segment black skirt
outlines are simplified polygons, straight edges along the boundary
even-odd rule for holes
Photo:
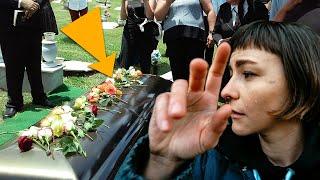
[[[43,5],[41,9],[41,14],[40,12],[41,18],[41,31],[44,32],[55,32],[56,36],[58,34],[58,30],[56,21],[55,16],[53,10],[49,1],[46,1]]]

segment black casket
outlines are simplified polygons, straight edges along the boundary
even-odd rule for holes
[[[64,157],[61,152],[54,152],[54,158],[47,156],[44,151],[36,147],[32,150],[21,154],[16,143],[8,145],[0,150],[0,178],[3,179],[113,179],[117,172],[126,155],[138,138],[147,133],[148,125],[154,103],[157,95],[170,89],[171,82],[155,76],[145,75],[140,79],[144,82],[144,86],[136,86],[126,89],[122,98],[126,103],[120,102],[109,108],[122,113],[115,113],[107,111],[99,111],[98,118],[103,119],[104,123],[98,128],[96,133],[91,133],[90,136],[94,139],[93,141],[87,138],[80,140],[83,147],[87,154],[87,158],[80,155],[75,155],[68,157]]]

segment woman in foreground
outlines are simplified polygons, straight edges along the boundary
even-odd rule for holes
[[[149,136],[140,139],[128,156],[118,173],[118,177],[137,178],[144,177],[152,179],[190,178],[199,179],[300,179],[308,177],[308,179],[319,179],[320,151],[320,129],[319,125],[320,105],[320,38],[308,28],[293,24],[287,24],[272,22],[255,22],[241,28],[235,34],[230,41],[231,46],[227,43],[222,43],[219,47],[212,65],[207,73],[207,63],[200,59],[193,60],[190,65],[190,76],[189,83],[184,80],[178,80],[173,83],[170,93],[164,93],[157,98],[149,128]],[[230,68],[231,78],[226,86],[222,90],[221,94],[229,103],[219,108],[217,104],[222,76],[227,63]]]

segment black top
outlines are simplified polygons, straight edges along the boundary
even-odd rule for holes
[[[184,25],[177,25],[179,26],[175,26],[169,29],[164,32],[163,42],[165,43],[171,40],[175,40],[181,38],[190,38],[199,40],[205,42],[206,40],[206,35],[204,30],[197,27],[188,26]]]
[[[221,38],[225,39],[231,37],[237,29],[241,26],[252,22],[258,20],[267,20],[269,19],[268,15],[268,11],[264,4],[263,3],[259,1],[255,1],[253,2],[249,0],[247,0],[248,6],[248,11],[244,16],[244,12],[243,7],[244,1],[240,1],[243,2],[239,4],[238,12],[240,23],[239,23],[235,26],[233,26],[232,18],[231,5],[227,2],[221,5],[216,19],[215,30],[214,40],[215,40],[217,44],[218,42]]]
[[[220,139],[217,149],[218,151],[230,159],[240,163],[241,166],[247,166],[251,169],[257,169],[262,179],[283,179],[287,173],[289,167],[296,173],[292,178],[295,180],[298,179],[302,179],[308,177],[308,179],[320,179],[320,172],[317,170],[320,165],[320,144],[318,143],[320,140],[320,125],[315,120],[310,122],[304,122],[303,125],[304,133],[304,137],[303,152],[295,162],[287,167],[283,167],[275,166],[268,160],[266,156],[262,150],[258,135],[256,134],[245,136],[238,136],[234,134],[229,124]]]

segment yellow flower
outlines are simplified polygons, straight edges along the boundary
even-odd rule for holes
[[[74,104],[73,108],[77,110],[79,109],[83,109],[85,107],[86,103],[86,97],[84,96],[82,96],[80,97],[75,100],[75,104]]]
[[[121,95],[123,94],[121,90],[117,89],[116,91],[116,95],[119,97],[123,96]]]
[[[139,70],[136,71],[137,76],[142,76],[144,74]]]
[[[49,119],[50,118],[46,118],[42,120],[41,119],[40,126],[41,127],[47,127],[51,125],[51,123]]]
[[[53,134],[55,137],[59,137],[63,135],[64,129],[64,125],[63,120],[59,119],[61,120],[57,120],[57,119],[52,122],[50,127],[51,127]]]
[[[55,107],[50,114],[59,115],[64,113],[64,111],[60,105],[59,107]]]

